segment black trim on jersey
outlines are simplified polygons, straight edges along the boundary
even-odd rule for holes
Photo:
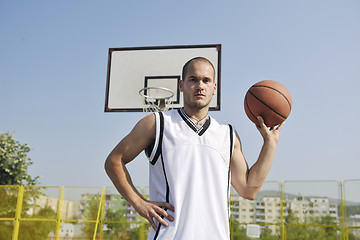
[[[232,156],[233,150],[233,146],[234,142],[233,141],[233,128],[229,123],[230,133],[230,159]]]
[[[164,120],[163,113],[161,112],[157,113],[159,114],[160,124],[160,131],[159,140],[156,152],[154,156],[154,157],[150,163],[154,166],[161,153],[162,149],[162,143],[164,127]]]
[[[148,158],[150,158],[151,154],[151,153],[153,150],[155,142],[155,139],[154,142],[153,140],[145,150],[145,153]]]
[[[189,115],[188,117],[182,108],[177,110],[179,114],[188,126],[196,133],[200,136],[202,136],[209,127],[210,125],[210,117],[207,117],[206,121],[205,122],[202,126],[201,128],[197,128],[195,124],[191,121]]]
[[[230,211],[229,204],[229,199],[230,183],[230,178],[231,172],[230,165],[233,152],[233,128],[229,123],[230,133],[230,157],[229,161],[228,176],[228,188],[227,186],[228,191],[227,195],[228,199],[228,216],[230,219],[230,213],[229,209]]]
[[[184,115],[179,108],[178,111],[179,114],[185,122],[193,131],[197,132],[197,128],[192,124],[189,122],[188,117],[187,119],[185,115],[184,117]]]
[[[204,124],[202,130],[197,134],[200,136],[202,136],[209,127],[210,125],[211,120],[210,117],[208,117]]]
[[[169,203],[170,190],[167,177],[165,167],[163,158],[163,154],[162,153],[160,154],[162,166],[165,179],[166,185],[166,202]],[[160,231],[160,229],[162,225],[159,223],[157,230],[154,236],[154,240],[157,239],[158,235]],[[165,211],[167,211],[167,208],[164,208]],[[161,215],[161,218],[163,218],[165,217]]]
[[[160,126],[159,140],[158,145],[153,161],[151,161],[151,164],[154,165],[160,157],[161,161],[163,172],[165,178],[166,186],[166,202],[169,203],[170,190],[166,173],[163,157],[162,150],[162,146],[164,127],[164,117],[162,112],[159,112]],[[154,240],[157,239],[158,236],[160,231],[161,226],[163,226],[159,222],[157,230],[154,236]],[[165,211],[167,211],[167,208],[164,208]],[[161,218],[164,218],[164,216],[161,216]]]
[[[161,224],[160,222],[158,225],[158,226],[157,230],[154,236],[154,240],[156,240],[158,236],[160,230]]]

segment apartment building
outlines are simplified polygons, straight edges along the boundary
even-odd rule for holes
[[[356,215],[352,215],[347,218],[347,224],[352,227],[354,228],[349,230],[351,231],[350,232],[356,236],[360,238],[360,214],[354,214]]]
[[[29,210],[29,214],[37,213],[39,210],[45,207],[50,207],[56,214],[58,209],[59,199],[57,198],[51,197],[44,195],[39,195],[34,201],[34,203],[35,207]],[[76,218],[80,213],[80,202],[78,201],[73,201],[63,200],[62,203],[62,219],[68,220],[72,219],[76,219]]]
[[[269,224],[273,223],[275,224],[280,222],[282,217],[287,217],[290,211],[297,217],[299,218],[300,222],[304,222],[306,218],[312,217],[331,216],[337,219],[338,217],[338,205],[335,203],[331,203],[327,197],[295,197],[286,199],[282,206],[280,196],[265,196],[258,200],[250,201],[234,195],[231,202],[230,208],[233,220],[237,221],[240,223],[254,223]]]

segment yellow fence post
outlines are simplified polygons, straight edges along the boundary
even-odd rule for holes
[[[348,240],[348,230],[347,226],[346,209],[345,192],[344,182],[341,180],[340,179],[341,195],[341,202],[342,220],[342,232],[343,238],[344,240]]]
[[[100,201],[99,207],[97,215],[97,219],[96,220],[94,233],[93,238],[93,240],[96,240],[97,229],[99,224],[101,212],[102,207],[102,203],[105,196],[105,187],[103,187],[101,196]]]
[[[100,236],[100,239],[103,239],[104,237],[103,228],[105,217],[105,212],[106,208],[105,207],[106,195],[105,188],[107,187],[104,187],[103,193],[105,193],[105,195],[102,199],[101,203],[101,207],[100,224],[100,228],[99,232]]]
[[[23,200],[24,190],[24,186],[19,186],[18,194],[17,199],[16,211],[15,216],[15,220],[12,237],[12,240],[17,240],[18,238],[20,223],[21,212],[22,208]]]
[[[60,188],[59,198],[57,211],[56,226],[56,240],[59,240],[60,236],[61,223],[62,215],[63,204],[64,192],[64,188],[63,186],[61,187]]]
[[[282,180],[280,183],[280,194],[281,208],[280,212],[281,216],[280,215],[281,220],[280,231],[281,239],[284,240],[285,240],[285,232],[286,234],[285,227],[284,210],[285,197],[284,194],[284,184]]]
[[[344,221],[344,212],[343,203],[344,205],[343,196],[343,186],[342,181],[341,179],[339,183],[340,191],[340,204],[339,208],[341,212],[341,221],[340,219],[341,225],[340,223],[341,227],[341,239],[345,240],[346,238],[345,234],[344,233],[344,226],[345,228]]]
[[[64,187],[59,187],[59,197],[57,207],[56,220],[55,216],[51,219],[47,219],[34,218],[23,214],[26,203],[23,199],[27,200],[27,192],[28,186],[10,186],[14,190],[13,195],[16,199],[16,206],[15,213],[10,214],[13,216],[0,218],[0,221],[11,221],[13,224],[13,228],[9,229],[12,234],[11,240],[18,240],[21,235],[20,231],[22,231],[24,221],[29,222],[33,221],[44,222],[49,222],[56,223],[54,238],[54,239],[59,240],[61,239],[61,225],[65,222],[83,222],[90,223],[93,227],[95,224],[95,228],[93,232],[90,231],[93,235],[92,239],[104,239],[104,225],[107,223],[118,223],[122,224],[125,222],[119,221],[105,221],[106,217],[106,187],[103,187],[97,211],[97,217],[93,216],[90,220],[67,220],[63,215],[65,202],[64,197]],[[300,226],[316,228],[332,228],[336,229],[339,239],[344,240],[349,240],[353,233],[353,228],[355,232],[360,228],[352,223],[347,217],[346,206],[348,202],[346,203],[347,197],[351,198],[352,189],[350,185],[351,181],[360,181],[360,180],[355,179],[353,180],[319,181],[322,182],[335,182],[338,187],[338,192],[339,202],[338,221],[333,224],[306,223],[306,222],[297,223],[287,222],[287,198],[286,192],[289,182],[298,182],[302,185],[302,182],[314,182],[312,181],[281,181],[279,186],[280,188],[280,222],[275,224],[259,224],[262,225],[274,225],[279,226],[280,230],[279,240],[287,240],[287,232],[291,233],[288,227],[296,226]],[[139,236],[139,240],[144,240],[146,236],[148,228],[147,221],[143,218],[141,218],[132,224],[137,224]],[[232,222],[230,217],[230,232],[236,223]],[[145,195],[145,188],[141,188],[142,195]],[[99,191],[101,188],[97,190],[97,199],[99,199]],[[229,205],[231,206],[232,199],[229,199]],[[355,185],[355,192],[359,188]],[[346,195],[346,191],[350,196]],[[35,207],[33,210],[36,211]]]

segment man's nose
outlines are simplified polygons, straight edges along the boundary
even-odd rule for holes
[[[204,82],[201,80],[200,79],[197,83],[197,87],[200,89],[203,89],[204,87]]]

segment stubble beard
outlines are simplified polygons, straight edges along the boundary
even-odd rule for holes
[[[193,101],[189,100],[185,102],[187,106],[191,108],[192,109],[201,110],[205,108],[209,108],[210,103],[211,101],[211,97],[210,99],[206,99],[206,101]]]

